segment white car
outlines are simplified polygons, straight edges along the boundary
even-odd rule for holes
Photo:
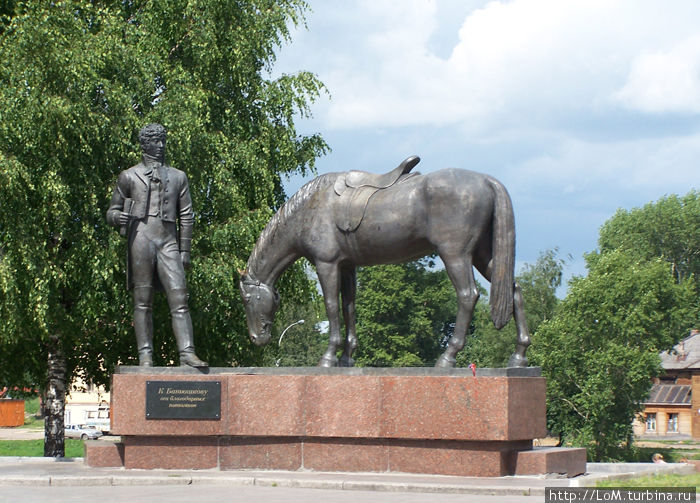
[[[82,425],[65,425],[65,438],[79,438],[84,440],[87,439],[96,439],[102,436],[102,432],[94,428],[87,427]]]

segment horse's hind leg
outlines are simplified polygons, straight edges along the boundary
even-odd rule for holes
[[[339,362],[339,366],[344,367],[351,367],[355,365],[352,356],[357,346],[358,342],[356,334],[355,304],[356,292],[356,268],[349,266],[341,269],[341,296],[342,300],[343,316],[345,327],[345,340],[344,351]]]
[[[520,286],[514,282],[514,296],[513,313],[517,331],[517,341],[516,350],[510,358],[508,363],[508,367],[525,367],[529,364],[526,355],[526,351],[530,343],[530,338],[525,315],[523,298]]]
[[[526,367],[528,363],[526,356],[526,351],[530,343],[530,337],[525,314],[523,298],[520,286],[516,283],[513,284],[513,315],[516,327],[517,335],[516,350],[511,356],[508,363],[508,367]],[[481,274],[490,282],[491,280],[491,260],[489,256],[484,253],[475,256],[475,265]]]
[[[316,266],[317,273],[324,297],[324,301],[329,324],[329,344],[327,349],[324,353],[319,362],[319,366],[324,367],[333,367],[338,365],[338,361],[336,353],[342,341],[340,333],[339,296],[339,274],[338,265],[331,263],[317,263]]]
[[[456,354],[464,347],[467,329],[470,323],[479,294],[474,277],[471,260],[466,258],[451,259],[441,256],[445,265],[445,269],[453,284],[457,293],[458,309],[454,331],[446,349],[436,363],[436,367],[454,367],[456,362]]]

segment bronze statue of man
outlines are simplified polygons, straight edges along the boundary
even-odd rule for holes
[[[166,130],[161,124],[149,124],[140,131],[139,138],[142,150],[142,162],[120,173],[107,214],[107,222],[121,230],[128,240],[127,273],[128,288],[133,289],[134,311],[134,328],[137,342],[140,366],[149,367],[153,365],[153,326],[152,311],[155,288],[165,291],[171,314],[173,331],[178,345],[180,364],[195,367],[206,367],[207,363],[197,357],[194,349],[193,328],[189,311],[184,269],[189,267],[194,216],[187,177],[183,171],[165,165]]]

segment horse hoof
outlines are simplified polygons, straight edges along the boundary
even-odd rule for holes
[[[328,368],[333,367],[337,367],[338,365],[338,359],[334,356],[330,358],[323,356],[320,360],[318,366]]]
[[[339,366],[342,367],[354,367],[355,363],[354,359],[350,357],[344,355],[340,357]]]
[[[440,368],[451,368],[455,367],[457,361],[453,358],[442,356],[436,361],[435,367]]]
[[[510,358],[508,363],[508,367],[510,368],[517,367],[526,367],[528,366],[528,362],[527,358],[516,353],[514,353]]]

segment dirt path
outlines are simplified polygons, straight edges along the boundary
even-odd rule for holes
[[[31,440],[44,438],[44,429],[35,429],[15,427],[0,427],[0,440]]]

